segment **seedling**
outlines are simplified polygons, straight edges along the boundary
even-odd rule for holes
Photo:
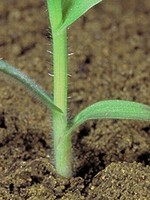
[[[42,100],[52,112],[52,116],[54,147],[54,155],[56,171],[60,175],[68,178],[72,176],[72,146],[71,141],[72,133],[75,129],[86,121],[92,119],[102,119],[106,118],[117,119],[149,120],[150,120],[150,106],[139,103],[129,101],[119,100],[113,100],[101,101],[93,104],[84,109],[71,119],[68,119],[67,114],[67,73],[68,75],[67,62],[68,58],[67,51],[67,28],[88,10],[95,5],[103,0],[47,0],[48,10],[52,33],[53,47],[53,67],[54,75],[53,96],[51,96],[32,80],[27,76],[23,73],[3,60],[0,60],[0,69],[3,73],[7,74],[21,82],[24,85]]]

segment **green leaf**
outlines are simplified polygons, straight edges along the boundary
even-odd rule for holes
[[[61,27],[61,29],[65,29],[66,28],[75,21],[87,11],[92,7],[102,1],[103,0],[62,0],[63,23]]]
[[[0,71],[12,77],[22,83],[28,90],[32,91],[32,93],[38,97],[42,102],[46,104],[48,108],[52,109],[52,111],[57,111],[62,113],[62,111],[53,103],[53,99],[52,96],[48,95],[45,91],[44,89],[43,89],[31,79],[26,75],[22,72],[9,64],[6,62],[2,60],[0,60]]]
[[[108,118],[113,119],[124,119],[143,120],[150,120],[150,106],[143,104],[130,101],[118,100],[110,100],[106,101],[101,101],[89,106],[80,112],[72,121],[71,125],[70,125],[68,133],[72,132],[74,129],[86,121],[92,119],[104,119]]]

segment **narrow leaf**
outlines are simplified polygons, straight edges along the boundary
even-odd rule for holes
[[[92,7],[102,1],[103,0],[62,0],[63,18],[63,23],[61,29],[67,28],[67,27],[75,21],[87,11]]]
[[[43,89],[31,79],[26,75],[22,72],[9,64],[6,62],[2,60],[0,60],[0,71],[12,77],[22,83],[27,89],[31,91],[44,103],[48,106],[48,108],[52,109],[52,111],[58,111],[62,113],[62,112],[53,102],[53,98],[45,92],[45,90]]]
[[[107,101],[101,101],[94,104],[88,107],[83,110],[73,119],[71,124],[70,127],[69,132],[71,132],[77,127],[86,121],[92,119],[104,119],[108,118],[113,119],[125,119],[142,120],[146,120],[146,121],[150,120],[150,106],[143,104],[130,101],[118,100],[109,100]]]

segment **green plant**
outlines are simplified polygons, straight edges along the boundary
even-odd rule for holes
[[[67,27],[70,25],[81,16],[89,9],[98,3],[103,0],[47,0],[48,9],[50,22],[52,31],[53,47],[53,65],[54,77],[53,96],[51,96],[32,80],[30,78],[20,71],[1,59],[0,62],[0,71],[13,77],[22,83],[30,90],[42,100],[52,112],[52,116],[54,145],[54,150],[55,164],[57,173],[65,177],[72,177],[72,148],[71,139],[72,133],[78,126],[82,124],[86,121],[92,119],[102,119],[106,118],[119,119],[127,119],[146,120],[150,120],[150,106],[139,103],[129,101],[119,100],[113,100],[101,101],[89,106],[80,112],[73,118],[70,121],[67,116],[67,76],[68,72],[67,65]]]

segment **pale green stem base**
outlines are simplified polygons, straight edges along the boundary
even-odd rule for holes
[[[53,124],[54,136],[53,134],[54,140],[54,146],[55,164],[56,170],[58,174],[64,177],[68,178],[72,176],[72,149],[71,138],[71,134],[66,134],[66,124],[64,121],[64,120],[63,116],[60,116],[60,114],[54,113],[53,116]]]

